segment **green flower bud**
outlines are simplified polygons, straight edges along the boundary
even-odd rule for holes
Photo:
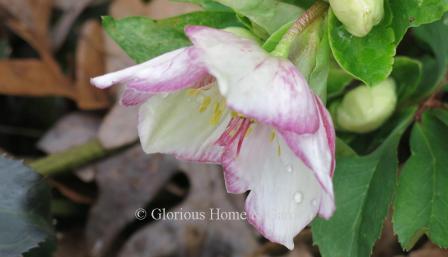
[[[337,105],[330,108],[330,112],[331,112],[337,128],[343,130],[351,132],[364,133],[370,132],[381,126],[392,114],[394,112],[397,100],[397,96],[395,90],[395,83],[393,79],[390,78],[382,82],[371,87],[366,85],[362,85],[350,91],[343,97],[342,102]]]
[[[337,18],[343,23],[345,27],[349,32],[355,36],[362,37],[369,33],[373,26],[377,25],[382,19],[384,15],[384,0],[329,0],[332,9]]]

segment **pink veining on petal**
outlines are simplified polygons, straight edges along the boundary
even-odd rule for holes
[[[316,100],[317,101],[319,110],[327,136],[328,144],[330,148],[332,156],[332,163],[330,175],[332,178],[334,174],[335,164],[335,142],[336,138],[335,131],[331,116],[330,115],[326,108],[318,96],[315,96]]]
[[[146,101],[152,95],[145,92],[143,92],[128,88],[126,88],[123,92],[120,98],[120,103],[125,106],[131,106],[138,105]]]
[[[224,132],[216,142],[217,145],[220,145],[226,147],[230,146],[234,141],[238,139],[237,148],[237,154],[240,151],[242,143],[247,132],[250,126],[251,122],[249,119],[241,117],[233,117]]]
[[[198,82],[204,79],[208,74],[207,70],[204,66],[202,62],[197,49],[193,47],[186,47],[170,52],[164,54],[148,61],[119,71],[114,72],[91,79],[91,83],[100,88],[106,88],[118,83],[124,83],[128,87],[143,92],[152,93],[169,92],[193,86]]]
[[[227,191],[231,193],[242,193],[251,190],[246,199],[245,208],[249,222],[265,237],[270,240],[284,245],[291,249],[294,247],[293,239],[296,234],[312,221],[321,208],[323,214],[332,214],[331,203],[321,203],[324,192],[313,173],[303,163],[288,147],[282,137],[272,138],[273,128],[254,122],[252,131],[247,134],[242,144],[240,153],[238,153],[238,145],[240,141],[234,140],[225,149],[222,160]],[[303,193],[301,203],[294,199],[297,192]],[[294,164],[294,172],[287,171],[288,164]],[[281,147],[281,154],[277,151]],[[281,211],[279,212],[273,211],[273,209]]]
[[[190,155],[183,153],[171,152],[173,153],[168,153],[166,154],[171,154],[175,156],[177,159],[185,161],[191,161],[203,163],[214,164],[219,164],[221,163],[221,159],[222,153],[224,149],[218,146],[214,146],[216,147],[216,152],[204,152],[202,155],[196,156],[193,159],[191,155]]]
[[[229,193],[241,194],[249,190],[249,181],[247,181],[239,175],[238,170],[234,169],[232,165],[234,160],[238,154],[238,146],[235,144],[231,144],[230,141],[226,141],[225,147],[222,156],[221,160],[221,164],[223,167],[226,188]]]
[[[228,107],[248,117],[265,124],[271,125],[280,129],[297,133],[313,133],[318,129],[319,125],[318,111],[313,99],[313,95],[306,81],[291,62],[285,59],[269,55],[255,42],[248,39],[239,37],[231,33],[202,26],[189,26],[184,30],[196,48],[200,50],[204,64],[212,75],[216,77],[221,93],[227,100]]]
[[[279,132],[283,137],[293,152],[315,173],[318,180],[326,191],[329,194],[333,195],[333,189],[331,179],[335,164],[334,148],[335,144],[334,128],[332,126],[331,120],[324,106],[319,101],[318,97],[313,98],[317,107],[318,105],[320,124],[319,128],[315,133],[309,134],[299,134],[289,131],[279,130]]]

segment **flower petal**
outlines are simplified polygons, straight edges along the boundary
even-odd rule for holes
[[[106,88],[118,83],[124,83],[130,88],[150,93],[164,92],[168,92],[192,86],[208,75],[207,71],[201,63],[198,57],[198,51],[193,47],[183,48],[167,53],[143,63],[122,70],[97,77],[92,79],[91,83],[97,87],[102,88]]]
[[[239,37],[231,33],[215,29],[198,26],[190,26],[186,28],[186,33],[196,47],[201,50],[203,60],[209,72],[217,79],[221,94],[226,97],[229,107],[244,115],[255,119],[263,123],[298,133],[308,133],[316,131],[319,125],[318,114],[311,92],[305,80],[292,63],[285,59],[271,56],[267,53],[255,42],[248,39]]]
[[[147,153],[162,153],[173,154],[180,159],[191,160],[205,162],[219,163],[222,154],[223,148],[215,144],[216,141],[225,130],[227,125],[231,118],[230,111],[225,107],[224,99],[220,96],[216,85],[209,88],[194,89],[184,90],[166,95],[156,95],[152,96],[140,107],[139,114],[139,135],[143,150]]]
[[[318,180],[326,191],[329,204],[322,206],[322,217],[330,217],[335,208],[332,204],[334,199],[333,186],[331,178],[333,174],[335,166],[335,135],[333,123],[325,107],[317,96],[315,96],[315,101],[319,111],[320,124],[319,128],[315,133],[309,134],[299,134],[288,131],[279,131],[291,149],[315,174]]]
[[[121,104],[125,105],[126,106],[131,106],[138,105],[146,101],[146,100],[152,95],[145,92],[140,91],[130,88],[125,88],[122,94],[121,95],[120,100]]]
[[[237,153],[237,146],[236,142],[231,148],[227,148],[223,156],[223,163],[227,190],[232,193],[241,193],[247,190],[251,190],[246,200],[246,209],[249,221],[269,240],[283,244],[290,249],[294,246],[293,237],[309,224],[316,215],[321,204],[323,190],[313,173],[289,148],[282,137],[276,136],[273,128],[259,124],[252,124],[244,140],[239,153]]]

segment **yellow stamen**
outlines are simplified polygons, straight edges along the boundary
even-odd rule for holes
[[[272,130],[271,135],[270,141],[273,142],[275,140],[276,136],[276,134],[274,130]]]
[[[210,96],[206,96],[203,100],[199,108],[199,112],[201,113],[207,110],[207,109],[211,102],[211,98]]]
[[[221,102],[216,102],[214,106],[214,111],[213,115],[210,120],[210,123],[215,126],[218,125],[222,117],[223,111],[223,109],[221,105]]]

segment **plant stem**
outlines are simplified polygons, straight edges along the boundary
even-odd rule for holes
[[[302,15],[295,21],[284,35],[280,41],[277,46],[271,54],[278,56],[281,56],[287,58],[288,56],[290,47],[296,36],[301,33],[314,21],[325,13],[328,8],[328,4],[324,2],[318,0]]]
[[[29,166],[35,170],[35,171],[44,176],[49,176],[58,174],[65,171],[74,169],[79,167],[94,160],[101,158],[109,154],[114,151],[114,149],[110,150],[103,147],[99,141],[100,140],[95,139],[83,144],[74,147],[62,152],[50,155],[41,159],[29,163]]]

